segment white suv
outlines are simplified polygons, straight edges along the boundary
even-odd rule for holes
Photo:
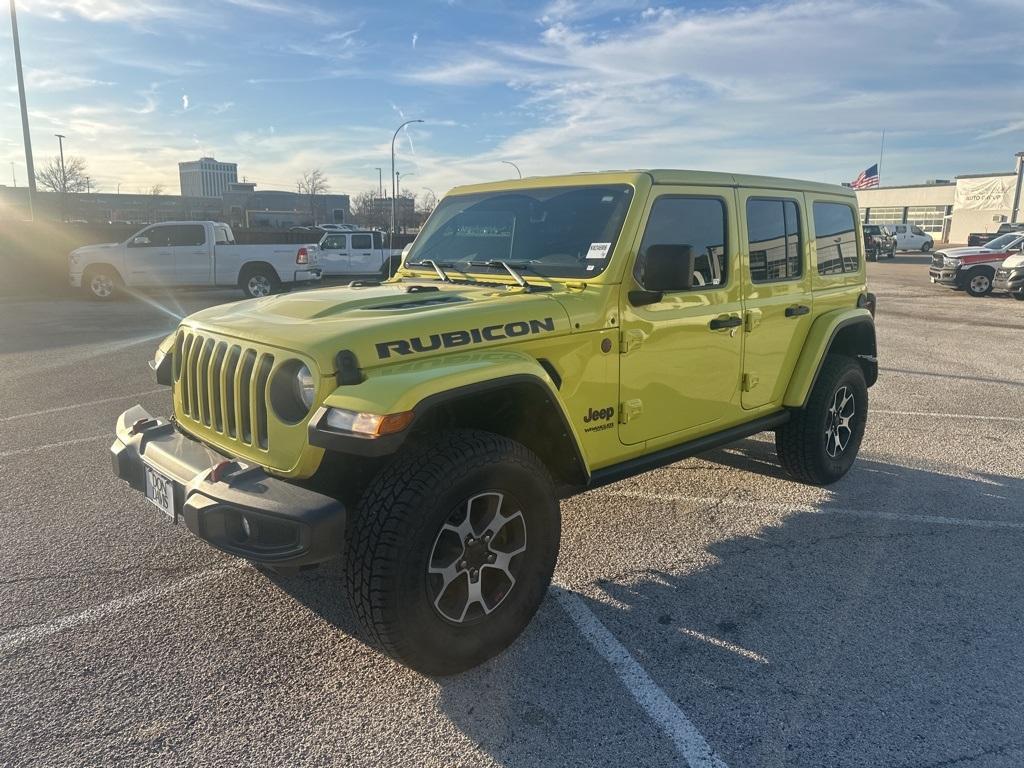
[[[904,223],[900,224],[891,224],[887,225],[895,238],[896,250],[905,251],[919,251],[927,253],[931,250],[934,244],[933,237],[916,225]]]

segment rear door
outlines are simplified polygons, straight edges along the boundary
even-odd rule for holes
[[[745,341],[741,401],[744,409],[753,409],[781,400],[810,326],[812,317],[812,298],[808,258],[808,240],[803,197],[801,193],[781,190],[741,189],[738,194],[743,221],[741,241],[746,254],[749,284],[744,305]]]
[[[327,234],[321,241],[319,246],[320,254],[320,265],[324,275],[343,275],[351,273],[349,244],[347,234]]]
[[[174,252],[170,243],[171,225],[154,225],[140,232],[128,242],[126,253],[126,263],[128,275],[128,284],[133,285],[173,285],[175,278]]]
[[[212,244],[206,243],[206,227],[201,224],[184,224],[172,226],[171,239],[175,261],[176,285],[208,285],[212,283]]]
[[[374,249],[372,233],[355,233],[349,235],[350,255],[350,268],[353,273],[368,274],[374,274],[380,271],[382,266],[382,252],[378,249]]]

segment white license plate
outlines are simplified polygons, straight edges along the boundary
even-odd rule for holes
[[[175,519],[174,494],[174,485],[172,480],[147,466],[145,470],[146,478],[146,497],[159,509],[173,520]]]

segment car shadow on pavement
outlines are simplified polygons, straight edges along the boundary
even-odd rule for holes
[[[861,457],[848,477],[831,487],[826,500],[782,510],[782,521],[745,536],[709,539],[710,564],[685,573],[645,569],[573,590],[730,766],[885,766],[945,764],[982,756],[984,765],[1020,765],[1024,759],[1024,660],[1018,648],[1024,629],[1024,570],[1019,567],[1024,528],[972,527],[914,518],[935,517],[1022,523],[1023,479],[989,474],[964,479]],[[439,708],[476,747],[500,765],[671,765],[680,763],[672,742],[637,705],[606,661],[589,645],[552,594],[523,635],[502,655],[465,674],[436,680]],[[270,578],[298,601],[347,633],[361,637],[342,599],[340,573],[331,567],[297,578]],[[784,481],[770,442],[748,440],[701,456],[701,460]],[[680,517],[699,515],[699,503],[687,498],[624,498],[617,507],[624,516],[638,505],[666,507],[648,535],[666,542],[693,536],[692,526],[679,526]]]

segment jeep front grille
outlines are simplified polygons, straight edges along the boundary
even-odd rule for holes
[[[223,340],[206,334],[182,330],[176,338],[173,361],[175,382],[178,387],[181,415],[185,418],[241,443],[263,450],[269,449],[267,397],[268,382],[274,363],[273,355],[230,341]]]

